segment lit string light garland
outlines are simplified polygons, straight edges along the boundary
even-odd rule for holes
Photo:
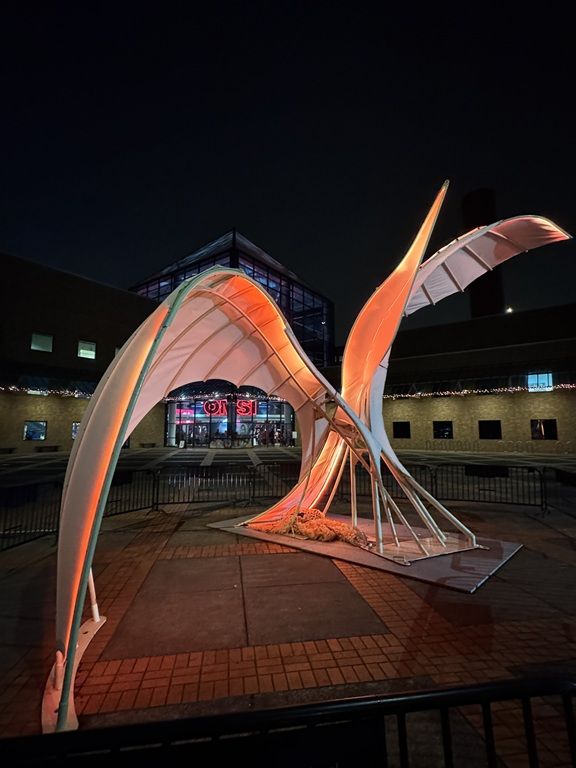
[[[384,394],[383,399],[389,399],[393,400],[402,399],[420,399],[434,397],[463,397],[471,395],[512,394],[523,392],[535,393],[539,390],[525,386],[510,387],[467,389],[451,391],[429,392],[422,392],[399,394]],[[558,384],[551,387],[542,388],[539,392],[547,392],[561,390],[572,390],[576,389],[576,384]]]
[[[472,395],[513,394],[523,392],[535,393],[539,390],[525,386],[514,386],[514,387],[484,388],[440,391],[436,392],[422,392],[398,394],[383,394],[383,400],[412,399],[420,399],[434,397],[463,397]],[[0,385],[0,392],[49,396],[71,397],[85,399],[90,399],[93,393],[89,393],[79,390],[71,390],[63,388],[54,389],[25,387],[14,385]],[[260,397],[255,396],[249,393],[230,393],[215,392],[198,395],[189,395],[167,396],[162,402],[181,402],[193,400],[201,400],[243,398],[248,398],[258,400],[264,399],[282,402],[287,402],[276,395]],[[568,391],[576,389],[576,384],[557,384],[550,387],[542,388],[540,392],[559,391]]]
[[[51,395],[63,397],[72,397],[76,398],[89,399],[92,397],[92,393],[88,393],[80,390],[71,390],[63,388],[50,389],[46,388],[25,387],[14,385],[0,385],[0,392],[4,392],[18,394],[29,394],[47,396]]]
[[[91,399],[93,393],[89,393],[81,390],[72,390],[64,388],[58,388],[54,389],[46,388],[25,387],[16,385],[0,385],[0,392],[19,394],[28,394],[46,396],[50,395],[64,397],[70,397],[86,399]],[[193,400],[205,400],[243,398],[247,399],[262,400],[266,399],[281,402],[287,402],[276,395],[262,396],[255,396],[249,393],[236,392],[232,393],[213,392],[209,393],[172,396],[167,396],[162,402],[181,402]]]

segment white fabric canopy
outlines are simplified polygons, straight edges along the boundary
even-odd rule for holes
[[[537,216],[518,216],[476,229],[456,239],[437,252],[420,267],[405,309],[406,316],[424,307],[432,305],[452,294],[465,289],[474,280],[517,254],[569,238],[567,233],[548,219]]]
[[[216,268],[185,282],[165,300],[128,340],[111,365],[97,388],[84,417],[69,460],[61,506],[58,560],[56,631],[57,647],[67,661],[61,704],[64,719],[70,682],[71,667],[93,554],[109,488],[122,444],[145,415],[172,390],[189,382],[214,378],[225,379],[239,386],[248,383],[288,400],[295,409],[305,442],[303,451],[306,465],[312,460],[312,447],[326,436],[326,424],[321,425],[317,436],[315,426],[315,402],[323,403],[327,396],[336,396],[336,392],[307,358],[274,301],[258,284],[239,271]]]
[[[58,723],[64,726],[73,675],[73,662],[90,569],[106,500],[122,444],[148,412],[171,391],[190,382],[218,378],[238,385],[249,384],[288,400],[297,413],[303,445],[301,481],[278,503],[257,518],[261,521],[275,521],[295,506],[313,507],[336,485],[346,459],[368,461],[386,507],[380,464],[381,455],[430,530],[442,541],[442,535],[417,496],[430,497],[415,483],[395,457],[383,428],[382,397],[389,354],[401,317],[466,287],[474,278],[521,251],[569,237],[566,233],[542,217],[518,217],[476,230],[449,245],[419,266],[447,190],[444,184],[404,260],[366,303],[351,331],[344,354],[342,395],[336,392],[306,356],[274,301],[259,285],[241,272],[217,267],[181,284],[130,337],[103,377],[84,416],[68,465],[61,507],[57,581],[56,646],[66,663]],[[474,536],[435,501],[437,509],[467,535]],[[335,404],[335,415],[328,415],[330,403]]]

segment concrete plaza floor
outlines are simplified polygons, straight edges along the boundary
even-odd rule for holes
[[[108,618],[82,658],[76,680],[76,705],[81,728],[255,709],[355,695],[438,688],[507,678],[576,673],[576,601],[573,596],[576,572],[576,518],[568,507],[543,513],[526,507],[451,504],[451,508],[478,534],[523,543],[523,548],[475,593],[470,595],[345,562],[299,552],[289,547],[249,540],[206,525],[257,509],[174,506],[161,510],[129,513],[104,520],[93,569],[101,612]],[[39,733],[42,691],[53,659],[55,560],[55,539],[47,537],[0,554],[0,737]],[[497,748],[510,767],[521,765],[525,748],[516,714],[504,708],[495,712]],[[548,765],[568,765],[567,745],[551,724],[555,711],[543,702],[536,713],[538,738]],[[471,729],[480,724],[481,712],[470,711],[464,718]]]

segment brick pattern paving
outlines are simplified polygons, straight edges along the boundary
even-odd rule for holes
[[[389,637],[382,635],[248,647],[225,650],[198,652],[82,664],[77,677],[78,696],[76,700],[78,713],[112,712],[121,709],[189,703],[233,696],[275,692],[384,679],[400,675],[388,661]]]
[[[230,555],[290,553],[297,550],[263,542],[244,542],[203,546],[172,546],[168,543],[179,522],[178,516],[141,516],[136,518],[147,523],[122,550],[121,557],[96,556],[95,570],[100,608],[107,621],[88,648],[80,664],[76,680],[76,706],[79,716],[298,690],[339,687],[334,695],[346,695],[346,685],[425,678],[435,687],[474,683],[514,676],[514,668],[524,664],[559,661],[576,658],[576,633],[566,630],[567,615],[557,612],[546,618],[494,622],[483,612],[477,622],[456,627],[436,610],[432,596],[419,594],[404,580],[387,573],[340,561],[334,563],[390,630],[387,634],[310,641],[104,661],[99,658],[157,559],[220,557]],[[51,654],[34,649],[25,654],[4,680],[5,687],[0,697],[0,735],[11,735],[39,731],[39,701],[51,661]],[[509,768],[526,764],[521,709],[512,702],[493,707],[497,751]],[[568,747],[558,730],[557,709],[543,700],[535,705],[536,727],[543,765],[557,766],[569,765]],[[472,726],[481,728],[481,712],[468,707],[462,712]],[[461,595],[463,611],[475,596]]]
[[[172,559],[205,558],[245,555],[272,554],[296,554],[298,550],[280,545],[266,542],[260,543],[241,542],[236,544],[222,545],[198,546],[182,546],[174,547],[166,546],[159,554],[158,559]]]

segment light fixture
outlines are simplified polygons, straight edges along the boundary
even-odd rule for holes
[[[507,306],[505,310],[506,313],[511,313],[513,312],[513,308],[511,306]]]

